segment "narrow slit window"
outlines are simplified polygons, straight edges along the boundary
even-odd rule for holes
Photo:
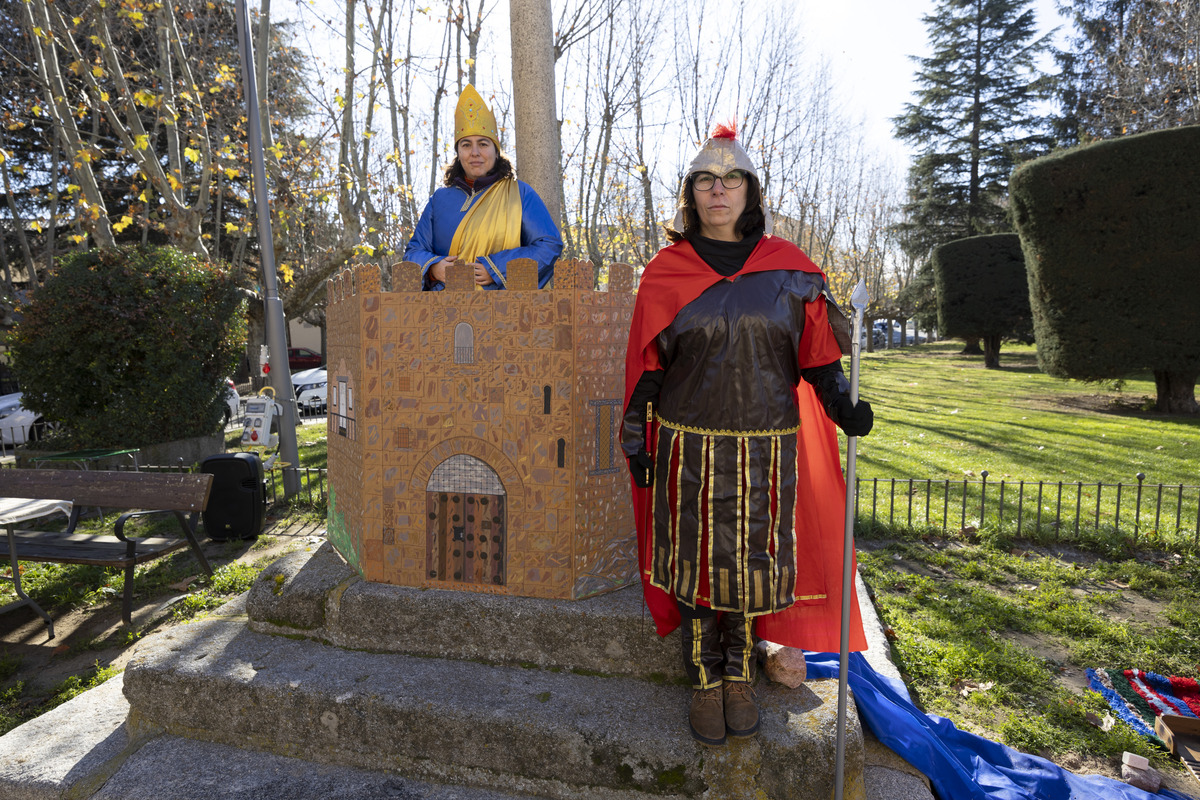
[[[618,443],[621,418],[620,413],[622,402],[618,400],[594,400],[589,403],[594,409],[594,422],[595,426],[594,447],[595,456],[591,471],[595,475],[619,472]]]

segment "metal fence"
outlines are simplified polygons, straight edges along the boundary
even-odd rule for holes
[[[264,471],[265,502],[269,505],[285,499],[284,482],[285,473],[297,474],[299,489],[292,499],[315,504],[325,502],[328,495],[328,485],[327,470],[322,468],[286,467]],[[192,465],[140,466],[137,470],[144,472],[189,473],[197,471]],[[135,468],[131,465],[118,468],[131,471]]]
[[[1078,540],[1094,536],[1122,535],[1134,543],[1147,539],[1160,542],[1200,544],[1200,485],[1147,483],[1145,474],[1139,472],[1131,483],[989,480],[985,470],[979,480],[887,479],[856,479],[855,491],[858,529],[872,531],[903,526],[950,532],[988,529],[1030,539]]]

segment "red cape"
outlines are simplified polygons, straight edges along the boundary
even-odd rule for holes
[[[795,533],[801,554],[816,556],[809,562],[820,566],[813,574],[823,577],[825,599],[806,600],[774,614],[756,617],[755,635],[782,645],[822,652],[837,652],[840,648],[841,581],[843,556],[845,493],[836,429],[820,405],[811,387],[802,380],[796,392],[801,424],[797,438],[798,458]],[[689,242],[681,241],[660,251],[643,272],[633,313],[626,360],[625,407],[643,372],[659,368],[655,337],[670,324],[681,309],[722,278],[700,259]],[[678,627],[680,616],[673,596],[649,583],[653,520],[649,518],[652,490],[632,487],[639,551],[639,563],[645,600],[661,637]],[[738,275],[767,270],[799,270],[823,275],[822,271],[795,245],[777,237],[763,236]],[[852,585],[850,650],[867,649],[857,598]],[[658,430],[655,423],[647,432],[648,450],[653,453]],[[799,587],[796,596],[805,595],[805,588]]]

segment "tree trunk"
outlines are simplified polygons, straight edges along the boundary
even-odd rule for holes
[[[982,355],[983,351],[980,347],[980,339],[977,337],[967,337],[965,340],[965,344],[963,349],[959,354],[966,355]]]
[[[1001,345],[1001,335],[990,335],[983,337],[984,349],[984,366],[988,369],[1000,369],[1000,364],[999,357]]]
[[[1157,395],[1156,410],[1162,413],[1180,413],[1197,414],[1200,410],[1195,397],[1195,385],[1199,372],[1193,371],[1154,370]]]

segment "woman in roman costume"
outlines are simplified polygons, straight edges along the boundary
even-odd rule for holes
[[[794,244],[771,235],[756,169],[731,129],[721,126],[702,146],[687,171],[669,244],[647,265],[638,289],[627,353],[623,447],[633,477],[641,572],[646,600],[661,636],[680,626],[685,670],[695,690],[688,717],[693,737],[709,745],[723,744],[728,736],[752,736],[760,726],[753,690],[755,637],[814,651],[838,651],[840,639],[841,572],[845,490],[834,423],[848,435],[866,435],[874,422],[869,403],[852,404],[831,319],[845,321],[829,296],[823,272]],[[852,603],[851,650],[866,648],[857,606]]]
[[[539,288],[544,288],[553,276],[554,263],[563,249],[560,234],[544,203],[531,187],[517,179],[511,164],[502,154],[495,117],[471,84],[463,90],[455,112],[455,160],[445,169],[444,187],[435,191],[423,211],[403,257],[422,266],[424,290],[443,290],[447,267],[460,259],[473,269],[477,289],[505,289],[508,263],[517,258],[532,258],[538,265]]]

